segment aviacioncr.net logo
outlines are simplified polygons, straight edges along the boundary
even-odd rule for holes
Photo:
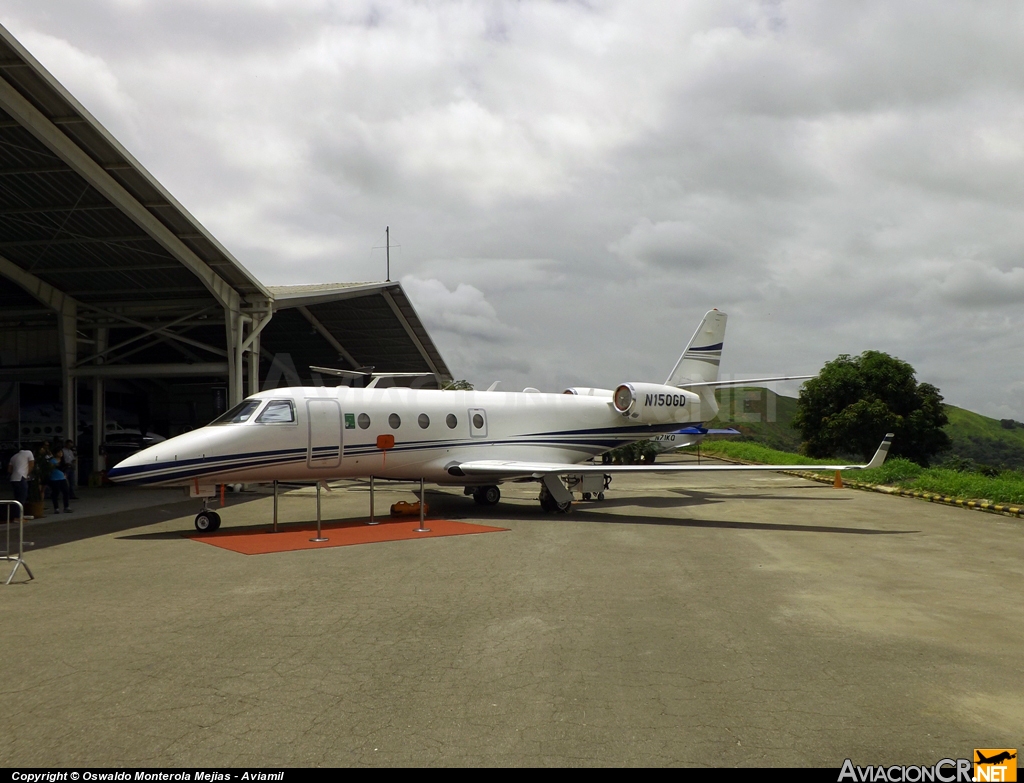
[[[945,758],[930,766],[880,765],[854,766],[849,758],[844,761],[837,782],[849,781],[856,783],[972,783],[972,761],[968,759],[953,759]]]

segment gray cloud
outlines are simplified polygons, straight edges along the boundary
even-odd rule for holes
[[[703,312],[715,305],[731,314],[723,370],[730,374],[813,371],[840,352],[885,349],[910,362],[953,403],[1024,420],[1024,379],[1021,368],[1024,160],[1024,39],[1019,3],[953,4],[904,0],[840,4],[716,2],[628,4],[332,2],[148,2],[141,0],[36,3],[8,0],[0,20],[250,268],[271,284],[378,279],[384,275],[378,237],[387,224],[396,243],[392,275],[403,278],[455,373],[482,385],[500,377],[507,389],[664,378]]]

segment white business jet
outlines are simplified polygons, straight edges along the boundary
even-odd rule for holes
[[[422,481],[468,487],[479,504],[490,505],[500,501],[499,483],[512,480],[541,482],[540,503],[546,511],[568,512],[573,497],[562,478],[569,474],[759,470],[790,469],[792,465],[677,464],[640,466],[587,463],[594,457],[619,446],[708,421],[716,416],[715,387],[807,378],[809,375],[717,381],[727,317],[716,309],[707,313],[664,384],[629,382],[612,389],[571,388],[562,393],[469,391],[381,387],[376,376],[367,387],[303,387],[268,390],[251,396],[208,425],[147,448],[117,464],[107,474],[112,481],[167,486],[192,486],[195,496],[212,495],[215,485],[279,481],[314,483],[356,477]],[[869,464],[814,466],[820,470],[853,470],[881,466],[889,449],[892,434],[888,434]],[[204,508],[195,521],[199,530],[217,529],[220,517]]]

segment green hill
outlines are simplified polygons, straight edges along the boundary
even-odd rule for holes
[[[777,395],[768,389],[743,387],[734,389],[721,389],[716,392],[720,407],[719,415],[707,426],[716,427],[732,427],[741,431],[741,436],[721,436],[733,440],[759,442],[779,451],[798,452],[800,444],[800,434],[790,426],[796,411],[796,399]],[[1003,422],[947,404],[946,411],[950,423],[944,428],[953,444],[950,452],[937,460],[953,457],[971,460],[981,465],[1004,467],[1024,468],[1024,424],[1007,420]]]
[[[953,443],[951,451],[955,456],[986,465],[1024,468],[1024,424],[1007,420],[1012,427],[1004,427],[1000,420],[989,418],[948,404],[945,409],[950,423],[944,428]]]
[[[720,436],[732,440],[759,442],[779,451],[798,452],[801,441],[799,432],[791,427],[791,423],[796,412],[797,399],[778,395],[768,389],[753,387],[717,389],[716,395],[720,408],[718,416],[706,426],[713,427],[731,427],[741,431],[741,436]]]

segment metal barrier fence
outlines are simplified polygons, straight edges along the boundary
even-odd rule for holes
[[[0,500],[0,505],[6,506],[6,547],[0,559],[10,562],[14,562],[14,566],[4,584],[9,585],[19,567],[24,567],[30,580],[35,579],[28,565],[23,558],[24,537],[23,533],[24,525],[24,510],[22,504],[15,500]],[[19,527],[18,536],[18,553],[16,557],[11,554],[11,507],[16,507]]]

